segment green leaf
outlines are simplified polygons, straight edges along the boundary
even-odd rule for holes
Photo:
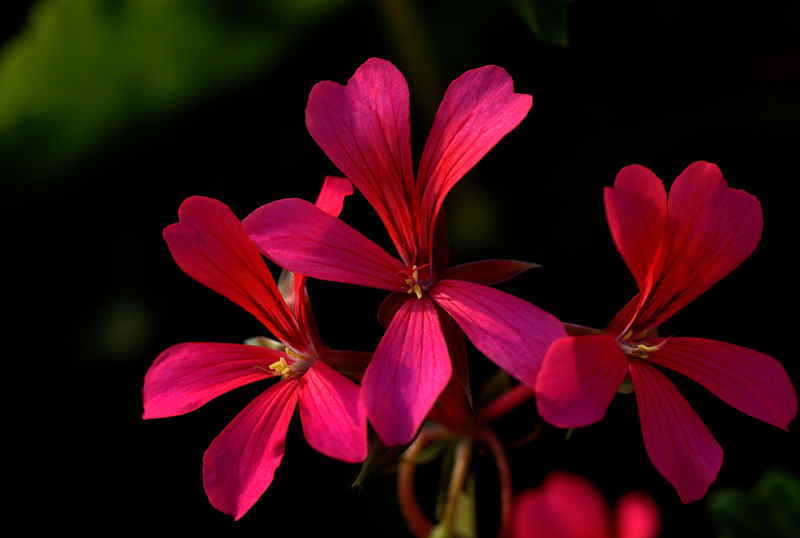
[[[507,0],[514,6],[537,37],[547,43],[566,47],[568,43],[568,27],[567,6],[573,0]]]
[[[768,536],[772,538],[792,538],[800,536],[800,480],[783,469],[773,468],[764,473],[757,485],[749,491],[739,488],[728,488],[715,491],[709,496],[708,505],[710,516],[718,531],[718,538],[754,538]]]
[[[244,1],[218,0],[114,0],[43,0],[33,6],[25,28],[0,51],[0,163],[30,178],[48,178],[87,156],[103,142],[127,127],[183,109],[207,94],[241,83],[275,64],[293,42],[309,32],[309,26],[352,0],[286,0]]]

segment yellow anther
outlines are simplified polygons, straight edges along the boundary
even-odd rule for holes
[[[419,284],[415,284],[412,288],[418,299],[422,299],[422,290]],[[410,288],[409,292],[412,291]]]
[[[419,278],[418,271],[416,268],[416,266],[414,266],[413,269],[412,277],[414,281],[417,281]]]
[[[285,375],[286,371],[290,369],[284,357],[281,357],[279,361],[277,361],[269,366],[270,369],[275,371],[281,373],[281,375]]]
[[[646,337],[649,331],[646,329],[643,330],[635,335],[634,338],[636,340],[640,340]]]
[[[633,335],[633,331],[629,329],[623,336],[622,339],[623,341],[627,340]]]
[[[294,351],[287,347],[285,351],[288,355],[294,359],[303,361],[308,360],[307,358]]]
[[[656,351],[660,348],[656,347],[651,347],[644,344],[639,344],[638,347],[639,351],[645,353]]]

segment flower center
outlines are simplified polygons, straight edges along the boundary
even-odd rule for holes
[[[299,354],[287,347],[285,351],[289,359],[282,357],[277,361],[270,365],[269,369],[280,375],[284,378],[288,378],[303,375],[310,367],[314,360]]]
[[[428,265],[427,263],[423,266],[412,265],[411,269],[408,272],[408,278],[405,279],[405,282],[409,287],[406,293],[410,294],[415,293],[418,299],[423,297],[423,285],[428,283],[424,281],[420,284],[419,274],[419,270]]]
[[[662,348],[671,341],[672,337],[667,338],[656,344],[651,345],[645,338],[648,331],[644,330],[634,335],[631,329],[617,342],[625,356],[644,359],[648,358],[649,354]]]

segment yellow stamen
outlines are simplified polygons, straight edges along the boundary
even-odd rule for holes
[[[419,300],[422,298],[422,290],[419,284],[414,284],[413,289],[413,290]],[[410,288],[409,293],[412,291]]]
[[[645,329],[635,335],[634,338],[636,340],[640,340],[646,337],[648,333],[648,331],[649,330]]]
[[[656,351],[660,348],[655,347],[651,347],[644,344],[640,344],[639,343],[638,348],[640,352],[648,353],[651,352]]]
[[[279,361],[277,361],[269,366],[270,369],[285,375],[286,370],[290,370],[287,363],[285,358],[281,357]]]
[[[624,341],[630,339],[630,338],[633,334],[633,331],[629,329],[623,336],[622,339]]]
[[[288,355],[294,359],[303,361],[308,360],[307,358],[294,351],[287,347],[285,351]]]

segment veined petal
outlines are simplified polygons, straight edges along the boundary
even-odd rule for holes
[[[642,360],[630,359],[630,369],[639,411],[645,448],[656,469],[675,487],[683,504],[702,498],[717,475],[722,463],[722,449],[696,413],[672,383],[653,366]]]
[[[560,471],[553,471],[548,475],[540,488],[523,491],[516,499],[513,515],[514,538],[611,538],[611,525],[608,505],[601,492],[585,478]]]
[[[647,296],[653,286],[653,269],[662,250],[667,230],[667,196],[662,181],[648,168],[638,165],[631,165],[623,168],[616,177],[614,187],[605,189],[604,196],[607,219],[612,236],[617,248],[635,279],[642,297]]]
[[[412,440],[425,417],[448,382],[451,375],[451,365],[445,340],[433,302],[427,296],[420,299],[411,298],[398,310],[376,350],[362,380],[362,395],[369,419],[383,442],[388,446],[408,443]]]
[[[666,251],[655,270],[656,283],[652,292],[646,299],[636,322],[642,329],[658,326],[680,309],[706,291],[740,264],[753,252],[761,236],[763,221],[760,204],[755,197],[743,191],[729,188],[718,167],[710,163],[699,161],[689,166],[673,183],[669,196],[669,239]]]
[[[144,406],[144,419],[169,417],[183,414],[194,410],[216,397],[241,386],[273,376],[269,374],[269,365],[286,355],[278,351],[262,347],[239,344],[209,343],[185,343],[170,347],[159,355],[146,373],[143,392]]]
[[[455,319],[475,346],[486,356],[517,379],[534,388],[540,366],[549,346],[559,338],[567,336],[562,323],[550,314],[521,299],[484,285],[458,280],[442,280],[430,291],[430,297],[442,308]]]
[[[410,206],[416,195],[411,157],[408,86],[397,68],[385,60],[372,58],[359,67],[346,86],[329,81],[319,82],[311,91],[306,111],[306,123],[310,134],[332,161],[362,193],[379,214],[399,252],[403,253],[404,246],[415,245]]]
[[[283,269],[278,280],[278,288],[290,310],[293,311],[300,327],[306,331],[306,335],[309,341],[313,341],[315,345],[322,346],[319,337],[314,318],[305,288],[306,277]],[[327,176],[324,182],[315,204],[319,208],[337,218],[343,208],[344,198],[353,193],[353,187],[348,179],[332,176]],[[300,301],[295,300],[299,297]]]
[[[514,93],[512,79],[504,69],[496,66],[486,66],[481,68],[468,71],[451,83],[439,108],[421,158],[418,176],[418,188],[422,194],[421,230],[432,230],[438,212],[447,193],[485,154],[524,119],[532,105],[532,96]],[[421,237],[423,251],[428,252],[432,236]]]
[[[562,428],[573,428],[586,426],[602,419],[608,407],[628,372],[628,361],[621,351],[615,339],[608,335],[591,335],[562,338],[553,343],[548,350],[537,378],[535,389],[539,412],[543,419],[549,423]]]
[[[334,176],[326,176],[323,186],[315,204],[319,208],[333,216],[338,217],[342,210],[345,197],[353,194],[353,185],[348,179]]]
[[[310,203],[299,199],[282,199],[260,207],[244,219],[243,223],[250,237],[279,265],[292,272],[320,279],[355,284],[392,291],[403,291],[408,287],[405,283],[405,268],[402,263],[348,225]]]
[[[641,294],[637,293],[615,316],[604,331],[619,340],[628,330],[635,320],[641,306]]]
[[[622,496],[618,501],[614,511],[615,516],[616,538],[658,538],[661,528],[661,521],[658,507],[653,498],[642,492],[629,492]]]
[[[536,264],[509,260],[484,260],[465,264],[450,268],[440,274],[440,279],[462,280],[485,285],[490,285],[502,282],[510,279],[532,268],[540,267]]]
[[[224,513],[232,515],[239,520],[260,497],[270,484],[284,454],[286,432],[297,401],[297,379],[285,379],[268,389],[238,414],[209,447],[203,458],[203,476],[206,493],[212,505]]]
[[[174,258],[182,270],[192,278],[236,303],[255,316],[280,340],[292,346],[303,347],[303,336],[282,298],[273,278],[256,248],[239,221],[226,205],[216,200],[198,196],[194,196],[184,201],[178,210],[180,222],[164,229],[164,237]]]
[[[672,369],[698,382],[728,404],[749,415],[779,427],[785,430],[797,413],[797,397],[793,386],[785,370],[779,362],[770,356],[745,348],[722,342],[696,338],[676,337],[661,349],[648,355],[650,362]]]
[[[354,463],[363,461],[367,455],[367,425],[366,412],[360,397],[360,390],[358,386],[318,359],[302,376],[299,382],[298,389],[300,416],[306,440],[314,449],[323,454],[344,461]]]

